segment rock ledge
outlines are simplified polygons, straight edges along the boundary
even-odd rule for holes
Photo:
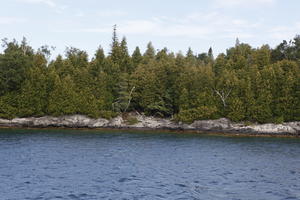
[[[35,118],[36,117],[22,118],[15,118],[11,120],[3,119],[0,118],[0,127],[24,127],[41,128],[54,127],[77,128],[117,128],[140,129],[149,129],[154,130],[158,129],[179,130],[188,130],[227,133],[233,133],[255,135],[288,135],[300,137],[300,122],[291,122],[280,124],[260,124],[246,125],[242,123],[235,123],[230,121],[229,119],[223,118],[215,120],[203,120],[195,121],[191,124],[178,123],[173,121],[170,119],[165,119],[153,117],[149,117],[141,114],[129,113],[130,117],[134,117],[137,119],[137,123],[130,125],[121,115],[110,120],[104,119],[103,118],[93,119],[83,115],[74,115],[57,117],[47,116]]]

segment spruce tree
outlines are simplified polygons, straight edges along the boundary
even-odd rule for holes
[[[138,66],[138,65],[142,63],[143,58],[141,53],[139,47],[136,47],[132,55],[132,59],[133,69],[134,71]]]
[[[151,42],[150,41],[147,45],[147,48],[144,54],[145,61],[147,62],[152,59],[154,59],[156,54],[155,51],[155,50]]]

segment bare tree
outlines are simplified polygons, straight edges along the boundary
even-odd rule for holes
[[[231,87],[228,91],[222,90],[220,90],[214,89],[214,91],[220,98],[223,104],[224,108],[227,106],[226,101],[232,90],[232,89]]]
[[[27,40],[24,36],[21,43],[21,48],[23,52],[23,55],[26,55],[27,51],[29,51],[29,46],[27,44]]]
[[[125,96],[120,97],[112,104],[113,110],[118,110],[122,112],[123,113],[125,113],[129,107],[132,99],[132,94],[135,89],[135,86],[133,86],[129,93]],[[123,105],[124,107],[122,110]]]
[[[132,94],[135,88],[135,87],[134,85],[130,92],[128,96],[128,101],[127,105],[124,110],[123,112],[126,112],[128,108],[130,105],[132,98]]]

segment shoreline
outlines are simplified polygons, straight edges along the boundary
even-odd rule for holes
[[[279,138],[300,138],[300,135],[290,134],[284,134],[256,133],[252,133],[244,132],[240,133],[236,132],[225,132],[210,130],[190,130],[170,129],[166,129],[136,128],[111,128],[107,127],[101,128],[86,128],[82,127],[78,128],[64,127],[32,127],[10,126],[1,126],[0,124],[0,130],[8,129],[25,130],[76,130],[81,131],[79,130],[86,131],[109,131],[113,132],[118,131],[122,131],[133,132],[133,133],[142,131],[146,133],[154,133],[187,134],[193,134],[211,136],[237,137],[258,137]]]
[[[136,123],[130,125],[128,119],[121,116],[118,116],[110,120],[104,119],[103,118],[93,119],[83,115],[73,115],[57,117],[46,116],[42,117],[17,118],[10,120],[0,118],[0,128],[21,128],[44,129],[69,129],[102,130],[119,130],[142,131],[156,131],[184,133],[193,133],[209,135],[243,136],[283,137],[300,137],[300,122],[290,122],[279,124],[257,124],[247,125],[243,123],[236,123],[224,118],[213,120],[203,120],[195,121],[191,124],[173,122],[171,119],[156,118],[134,113],[129,113],[129,117],[136,119]]]

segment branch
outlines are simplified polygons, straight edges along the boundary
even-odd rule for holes
[[[130,105],[132,97],[131,96],[135,88],[135,87],[134,85],[129,94],[129,98],[128,103],[125,109],[124,110],[125,113]]]
[[[214,89],[214,90],[219,97],[220,97],[224,107],[226,107],[226,100],[230,94],[232,90],[232,87],[226,94],[223,90],[220,92],[216,89]]]

